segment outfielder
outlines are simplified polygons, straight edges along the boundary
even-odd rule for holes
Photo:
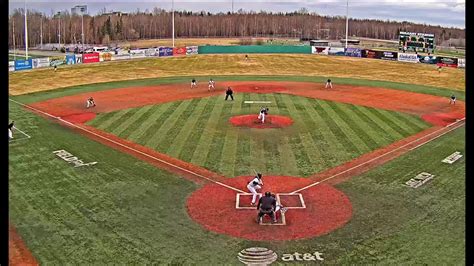
[[[215,90],[215,81],[212,80],[214,79],[211,79],[209,80],[208,91],[211,91],[211,89]]]
[[[257,195],[257,190],[261,189],[261,188],[263,185],[262,175],[261,173],[257,173],[253,180],[250,181],[247,186],[248,190],[252,193],[252,200],[251,204],[252,206],[255,205]]]
[[[269,108],[263,107],[262,107],[259,113],[258,118],[261,122],[263,124],[265,120],[265,116],[268,115]]]

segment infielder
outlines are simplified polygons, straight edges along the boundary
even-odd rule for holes
[[[8,126],[8,133],[9,139],[12,139],[13,137],[12,129],[14,128],[14,121],[12,121]]]
[[[331,79],[328,79],[326,83],[325,88],[329,88],[328,87],[332,89],[332,84]]]
[[[262,107],[259,113],[258,118],[260,120],[262,124],[265,122],[265,116],[268,115],[269,108],[263,107]]]
[[[252,193],[252,200],[251,204],[252,206],[255,205],[257,195],[257,190],[261,189],[261,188],[263,185],[262,175],[261,173],[257,173],[253,180],[250,181],[247,186],[248,190]]]
[[[93,107],[97,106],[96,105],[94,100],[93,97],[89,97],[91,98],[88,98],[86,104],[86,108]]]
[[[215,81],[212,80],[214,79],[211,79],[209,80],[208,91],[211,91],[211,89],[215,90]]]
[[[451,94],[450,100],[450,104],[456,105],[455,104],[456,100],[456,96],[453,94],[452,96]]]
[[[196,88],[197,88],[197,83],[195,79],[193,78],[191,82],[191,89]]]

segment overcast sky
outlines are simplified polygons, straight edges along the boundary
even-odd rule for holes
[[[407,21],[452,27],[465,28],[465,0],[349,0],[349,17],[356,18],[369,18],[386,20]],[[258,11],[262,10],[278,12],[294,11],[304,7],[311,12],[315,12],[321,15],[346,15],[346,0],[230,0],[174,0],[175,10],[199,11],[204,10],[212,13],[232,11],[232,1],[233,1],[234,11],[241,9]],[[104,8],[108,11],[117,11],[130,12],[139,9],[143,11],[147,9],[151,11],[155,7],[166,9],[171,9],[171,0],[144,0],[138,1],[114,0],[87,0],[83,2],[71,0],[27,0],[28,9],[32,9],[49,14],[62,10],[67,10],[76,5],[86,4],[90,14],[95,14]],[[14,9],[24,7],[25,0],[9,0],[10,12]]]

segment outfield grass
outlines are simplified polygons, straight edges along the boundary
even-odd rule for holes
[[[17,95],[87,84],[125,80],[131,80],[147,78],[170,77],[187,75],[189,79],[196,76],[241,75],[274,75],[316,77],[323,79],[331,78],[336,82],[337,78],[346,79],[384,81],[404,83],[407,88],[412,84],[442,88],[450,90],[465,91],[465,73],[463,69],[451,68],[444,68],[440,74],[433,65],[396,62],[391,62],[384,60],[314,55],[264,55],[251,55],[249,61],[244,60],[243,55],[201,55],[181,57],[158,58],[113,62],[103,62],[99,64],[88,64],[69,66],[61,66],[58,71],[54,72],[50,69],[42,69],[9,73],[9,95]]]
[[[418,117],[390,111],[283,94],[239,94],[234,101],[225,101],[220,97],[209,97],[135,108],[100,114],[87,124],[126,139],[230,177],[248,174],[251,169],[257,169],[267,174],[297,176],[307,176],[335,166],[369,152],[426,129],[430,126]],[[251,114],[257,115],[260,109],[260,105],[244,104],[245,100],[258,101],[270,101],[270,114],[290,116],[295,122],[292,127],[280,129],[260,129],[236,128],[228,122],[229,118],[236,115]]]
[[[235,255],[245,247],[266,246],[280,254],[297,252],[302,253],[323,252],[324,263],[342,265],[365,264],[398,264],[463,265],[465,250],[465,163],[464,158],[452,165],[442,164],[440,160],[455,151],[465,152],[465,128],[459,129],[360,176],[355,177],[336,186],[348,195],[353,205],[353,218],[347,225],[327,235],[307,240],[279,242],[261,242],[236,239],[206,231],[187,216],[184,204],[189,194],[197,188],[195,184],[155,168],[135,158],[99,144],[68,129],[10,104],[10,118],[16,120],[16,126],[33,137],[29,140],[9,145],[9,218],[41,264],[198,264],[216,265],[223,264],[241,265]],[[99,161],[92,168],[74,168],[51,153],[58,149],[64,149],[87,161]],[[422,170],[437,176],[421,188],[413,189],[401,185]],[[295,105],[288,100],[287,105]]]

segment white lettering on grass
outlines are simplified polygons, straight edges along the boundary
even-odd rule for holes
[[[57,150],[52,152],[54,154],[65,161],[74,165],[74,167],[87,166],[89,166],[97,164],[97,162],[93,162],[85,163],[77,157],[68,152],[64,150]]]

